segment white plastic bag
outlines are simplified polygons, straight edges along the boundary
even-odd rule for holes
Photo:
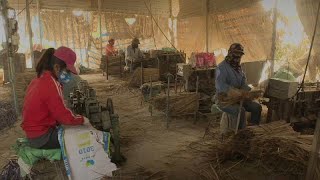
[[[107,137],[107,142],[110,139],[107,136],[110,134],[95,129],[89,125],[84,125],[80,126],[64,126],[64,143],[65,155],[64,160],[66,164],[65,156],[67,160],[68,165],[65,164],[67,169],[67,173],[70,179],[77,180],[87,180],[100,179],[105,176],[112,176],[112,172],[117,169],[116,165],[112,163],[108,155],[108,152],[104,150],[108,148],[108,143],[105,144]],[[68,166],[70,170],[68,174],[68,172]]]

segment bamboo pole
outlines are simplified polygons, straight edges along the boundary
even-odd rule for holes
[[[89,68],[90,65],[89,60],[89,54],[88,52],[90,40],[90,33],[91,31],[86,30],[85,33],[85,39],[84,37],[85,41],[85,57]],[[89,22],[89,16],[89,12],[87,12],[86,15],[87,22]],[[88,27],[87,25],[88,29],[90,27],[90,23],[88,23]]]
[[[74,25],[74,18],[71,10],[71,29],[72,37],[73,49],[75,52],[76,49],[75,44],[75,40]]]
[[[66,35],[67,47],[69,47],[69,33],[68,28],[69,30],[68,25],[68,12],[66,11],[65,10],[66,14],[65,12],[66,16],[65,21],[66,19],[65,25],[66,29],[65,27],[66,31]]]
[[[206,26],[206,43],[205,48],[206,46],[206,51],[208,54],[209,50],[209,0],[205,0],[205,10]]]
[[[59,33],[60,41],[60,45],[63,46],[63,41],[62,28],[61,15],[61,11],[59,11],[58,24],[59,22]]]
[[[42,48],[43,43],[43,39],[42,35],[43,31],[42,33],[41,19],[40,9],[41,10],[40,4],[40,0],[37,0],[37,13],[38,19],[39,33],[40,44]]]
[[[33,50],[33,46],[32,31],[31,23],[30,12],[29,4],[30,4],[29,0],[26,0],[26,16],[27,28],[29,35],[29,42],[30,54],[32,63],[32,67],[34,70],[36,65],[35,63]]]
[[[171,27],[170,31],[171,41],[172,44],[175,44],[174,29],[173,25],[174,27],[173,19],[174,21],[174,18],[172,12],[172,0],[170,0],[170,19]],[[151,7],[150,8],[151,10]]]
[[[79,51],[81,64],[83,63],[82,50],[81,35],[81,33],[80,28],[81,30],[80,25],[78,22],[77,27],[78,33],[77,31],[78,36],[79,48],[78,47]],[[89,66],[88,67],[89,69]]]
[[[277,24],[278,12],[277,10],[278,0],[276,0],[275,3],[273,10],[273,32],[272,39],[271,56],[271,65],[270,70],[271,68],[271,75],[270,73],[271,77],[272,77],[274,73],[274,67],[275,57],[276,45],[277,29]]]
[[[306,177],[305,179],[308,180],[315,180],[319,178],[320,177],[317,177],[316,169],[318,168],[319,159],[320,141],[320,113],[318,113],[318,117],[316,123],[316,129],[315,129],[313,141],[308,166]]]
[[[101,0],[98,0],[98,5],[99,19],[99,26],[100,40],[100,51],[101,57],[103,53],[102,40],[102,24],[101,9]]]
[[[314,134],[314,135],[311,152],[306,176],[306,180],[314,180],[319,179],[320,174],[317,174],[319,166],[319,157],[320,143],[319,138],[320,140],[320,112],[318,112],[318,115],[316,123],[316,128]],[[308,66],[311,54],[316,34],[317,34],[317,29],[319,17],[320,7],[320,2],[319,0],[317,11],[316,20],[313,34],[311,44],[309,51],[307,64],[306,65],[306,70]],[[306,71],[305,71],[302,82],[302,87],[304,84],[304,80],[306,73]]]

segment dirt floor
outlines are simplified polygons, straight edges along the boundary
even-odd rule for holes
[[[91,74],[82,76],[97,92],[98,98],[102,103],[106,103],[107,98],[112,98],[115,111],[120,116],[121,150],[127,159],[127,162],[121,167],[117,173],[118,179],[193,179],[219,179],[274,180],[299,179],[299,177],[294,177],[273,173],[253,162],[246,161],[239,159],[231,159],[226,162],[213,162],[208,160],[217,156],[214,152],[222,146],[218,138],[218,123],[215,123],[215,128],[210,129],[210,134],[203,139],[203,135],[208,124],[208,119],[202,118],[194,125],[192,116],[188,117],[170,118],[169,128],[166,127],[166,118],[164,113],[155,111],[152,117],[149,112],[149,104],[145,103],[141,101],[141,92],[137,89],[128,88],[126,81],[114,77],[107,81],[105,77],[100,74]],[[14,127],[8,128],[2,131],[0,135],[0,163],[1,167],[6,164],[8,159],[14,156],[14,152],[10,148],[18,137],[22,137],[23,133],[20,127],[20,122],[17,122]],[[0,86],[0,100],[10,101],[8,87]],[[39,179],[43,179],[40,175]]]

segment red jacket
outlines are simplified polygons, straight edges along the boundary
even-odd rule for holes
[[[65,106],[62,93],[62,88],[59,82],[53,77],[51,73],[47,71],[42,74],[41,77],[34,79],[30,84],[27,90],[24,101],[23,112],[23,118],[22,127],[26,134],[27,138],[34,138],[38,137],[47,133],[50,128],[54,128],[57,124],[74,125],[82,125],[84,120],[82,116],[76,116]]]

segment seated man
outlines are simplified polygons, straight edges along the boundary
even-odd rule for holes
[[[243,104],[240,121],[239,127],[240,129],[245,128],[245,111],[251,112],[251,119],[250,123],[257,126],[260,122],[262,109],[261,105],[251,100],[254,97],[250,97],[249,92],[251,89],[246,82],[246,78],[244,73],[241,68],[240,61],[241,63],[241,58],[244,54],[244,50],[242,45],[238,43],[233,43],[229,49],[228,54],[225,58],[225,60],[220,63],[216,69],[216,80],[215,84],[216,88],[216,103],[220,109],[233,117],[233,119],[237,119],[239,111],[239,104],[234,102],[243,100]]]
[[[128,46],[125,53],[125,64],[126,62],[125,70],[128,70],[130,67],[130,71],[133,71],[135,67],[132,66],[135,66],[134,62],[141,60],[143,57],[143,55],[139,48],[139,45],[140,43],[138,38],[134,38],[132,41],[131,45]]]

